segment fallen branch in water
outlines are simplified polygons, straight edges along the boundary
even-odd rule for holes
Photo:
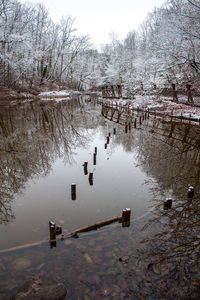
[[[56,243],[56,241],[61,240],[72,237],[76,237],[78,233],[85,232],[98,229],[99,228],[113,223],[118,221],[121,222],[123,227],[127,227],[130,226],[130,218],[131,210],[128,208],[122,210],[122,216],[118,216],[114,218],[97,223],[87,226],[80,228],[70,233],[63,234],[58,237],[55,239],[45,240],[37,242],[30,243],[23,245],[18,246],[7,249],[0,250],[0,254],[14,251],[19,250],[25,249],[34,246],[39,246],[50,242],[51,243]]]
[[[7,249],[0,250],[0,254],[3,253],[10,252],[14,251],[28,248],[34,246],[39,246],[46,243],[51,242],[55,242],[58,240],[62,240],[71,237],[76,236],[78,233],[85,232],[97,229],[104,226],[111,224],[115,222],[120,221],[122,220],[122,216],[119,216],[114,218],[101,222],[88,226],[80,228],[70,233],[64,234],[54,239],[39,241],[18,246]]]
[[[89,226],[83,227],[78,229],[73,232],[70,233],[71,237],[72,236],[78,233],[85,232],[98,229],[99,228],[113,223],[118,221],[122,221],[122,216],[118,216],[118,217],[113,218],[105,221],[94,224]]]

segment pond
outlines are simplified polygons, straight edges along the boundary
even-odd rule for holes
[[[62,102],[50,101],[41,101],[21,104],[9,108],[1,109],[0,134],[1,185],[0,234],[1,241],[0,246],[0,299],[9,298],[27,278],[37,275],[46,274],[65,284],[68,292],[66,299],[145,299],[147,295],[152,295],[152,300],[161,297],[182,297],[188,293],[196,297],[199,291],[198,265],[199,233],[198,201],[200,168],[200,150],[199,126],[160,119],[139,112],[133,112],[121,107],[112,107],[101,103],[94,97],[76,97]],[[82,233],[77,240],[72,238],[57,242],[57,247],[51,249],[49,243],[8,252],[6,249],[49,239],[49,220],[62,226],[64,233],[69,233],[79,228],[119,216],[124,208],[131,208],[131,221],[129,227],[123,227],[118,222],[90,233]],[[163,211],[163,202],[169,197],[173,199],[172,209]],[[189,184],[195,188],[195,197],[187,200],[187,190]],[[76,197],[71,197],[71,183],[76,183]],[[184,289],[178,288],[178,282],[174,283],[176,278],[183,279]],[[93,181],[88,181],[89,173],[93,173]],[[94,159],[95,146],[97,148],[96,161]],[[88,161],[87,170],[82,165]],[[169,284],[174,287],[168,291]],[[187,269],[187,279],[184,273]],[[180,260],[184,267],[180,267]]]

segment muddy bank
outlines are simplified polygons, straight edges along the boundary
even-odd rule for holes
[[[37,97],[40,92],[40,91],[35,89],[21,88],[11,89],[13,88],[0,87],[0,104],[4,103],[5,102],[7,103],[12,101],[15,100],[21,100],[29,98],[37,98]]]
[[[56,84],[52,83],[47,83],[49,84],[43,84],[36,87],[28,88],[30,87],[19,87],[21,86],[8,87],[0,86],[0,105],[5,104],[9,104],[7,103],[17,100],[21,101],[19,100],[31,99],[36,100],[40,98],[38,94],[51,91],[62,91],[66,90],[66,86],[60,86]]]

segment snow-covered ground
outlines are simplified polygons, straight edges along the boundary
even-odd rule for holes
[[[105,103],[110,103],[112,102],[114,106],[119,105],[123,106],[128,104],[130,108],[136,109],[138,108],[151,111],[155,111],[166,116],[172,116],[170,115],[177,116],[189,117],[192,119],[200,119],[200,107],[189,105],[187,103],[187,96],[180,96],[179,100],[185,103],[173,102],[170,97],[159,96],[147,95],[136,95],[134,99],[130,100],[123,99],[109,100],[100,98],[99,100]],[[54,100],[57,102],[61,101],[65,101],[69,98],[74,95],[81,95],[82,93],[78,91],[68,91],[62,90],[64,91],[57,91],[43,92],[39,94],[40,100]],[[194,97],[194,103],[200,104],[200,99]]]
[[[69,100],[71,96],[76,95],[81,95],[82,93],[78,91],[67,91],[63,90],[61,91],[53,91],[43,92],[38,95],[38,97],[42,100],[48,101],[49,100],[53,100],[57,102]]]
[[[200,119],[200,107],[189,105],[185,105],[187,104],[173,102],[169,100],[167,100],[163,99],[158,102],[160,103],[156,103],[149,105],[147,105],[147,109],[148,109],[151,111],[155,111],[161,113],[159,114],[167,115],[171,116],[171,115],[175,116],[179,116],[188,117],[192,119]]]
[[[164,116],[168,116],[185,117],[193,119],[200,120],[200,106],[198,106],[188,105],[187,100],[188,99],[185,99],[185,103],[186,104],[182,103],[173,102],[170,98],[153,96],[143,96],[137,95],[134,100],[129,100],[121,99],[112,101],[114,107],[119,105],[123,107],[124,106],[129,106],[130,109],[137,109],[137,108],[141,109],[145,111],[156,112]],[[100,100],[107,104],[111,103],[111,100],[102,99]],[[194,99],[194,102],[196,102],[196,99]]]

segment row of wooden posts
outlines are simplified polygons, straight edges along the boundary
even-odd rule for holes
[[[76,183],[72,183],[71,186],[71,198],[72,200],[76,200]],[[94,148],[93,159],[93,165],[96,165],[97,159],[97,147]],[[88,175],[88,163],[86,160],[83,164],[84,170],[84,175]],[[104,148],[107,149],[107,147],[110,142],[111,133],[108,133],[108,136],[106,138],[106,143],[104,144]],[[90,172],[88,178],[89,183],[92,187],[93,183],[93,172]],[[117,134],[116,133],[116,128],[113,128],[113,135]]]
[[[122,210],[122,215],[108,220],[91,225],[84,227],[78,229],[70,233],[62,233],[62,229],[61,226],[55,224],[54,222],[50,221],[49,224],[50,236],[50,240],[45,240],[31,243],[14,247],[7,249],[0,250],[0,254],[23,249],[44,244],[48,242],[50,242],[50,246],[51,248],[56,247],[56,241],[59,240],[63,240],[67,238],[74,237],[78,237],[78,233],[85,232],[97,229],[103,226],[105,226],[117,221],[121,223],[123,227],[130,223],[130,219],[131,213],[130,207]],[[187,197],[188,201],[192,201],[192,200],[195,195],[194,188],[193,186],[189,186],[187,192]],[[172,198],[168,198],[163,203],[163,210],[167,210],[172,208]],[[138,217],[134,220],[137,221],[153,211],[157,206],[155,206],[147,211],[147,212],[139,217]],[[56,236],[59,235],[58,237]]]
[[[121,113],[117,110],[111,107],[107,107],[106,106],[102,107],[102,116],[103,116],[109,120],[120,124],[120,125],[124,126],[124,130],[125,134],[126,134],[131,131],[132,127],[137,128],[141,128],[141,126],[144,120],[150,119],[150,115],[149,112],[144,112],[138,111],[134,119],[132,116],[128,116],[128,119],[126,120],[120,121],[120,120],[122,113]],[[175,128],[175,124],[174,122],[171,122],[171,127],[170,132],[168,136],[170,139],[172,136],[173,132]],[[118,116],[117,114],[115,121],[114,119],[114,113],[118,111]],[[156,119],[157,115],[156,111],[155,111],[153,117],[154,115],[154,119]],[[185,137],[183,141],[184,142],[186,142]],[[109,114],[110,110],[112,112]],[[181,123],[182,125],[182,121],[181,119]],[[107,146],[106,144],[105,147]],[[172,117],[171,120],[172,121]]]
[[[131,212],[130,208],[127,208],[122,210],[122,215],[105,221],[88,226],[78,229],[70,234],[70,236],[78,237],[77,235],[78,233],[96,229],[101,227],[112,223],[117,221],[121,222],[123,227],[127,227],[130,226],[130,218]],[[53,222],[49,222],[50,234],[50,244],[51,248],[56,246],[56,235],[58,234],[62,234],[62,230],[61,226],[55,226],[57,225]],[[163,202],[163,209],[166,210],[170,209],[172,206],[172,200],[173,199],[169,198]],[[76,184],[72,182],[71,187],[71,196],[72,200],[76,200]],[[187,195],[188,199],[194,197],[194,189],[191,185],[188,189]],[[111,133],[108,133],[104,147],[106,149],[110,142]],[[149,118],[149,114],[145,113],[143,116],[139,116],[139,122],[141,125],[143,119]],[[131,122],[127,123],[126,121],[125,126],[125,133],[128,133],[128,130],[131,131]],[[84,162],[83,166],[84,168],[84,175],[88,175],[88,162]],[[93,155],[93,164],[96,165],[97,147],[95,147]],[[88,178],[90,186],[91,185],[93,185],[93,173],[89,173],[89,177]],[[134,124],[134,128],[138,127],[137,126],[137,121],[135,118]],[[116,132],[116,128],[113,128],[113,133],[115,136]],[[64,239],[64,235],[62,235],[60,239]]]
[[[87,232],[92,230],[96,230],[100,228],[111,224],[115,222],[118,222],[122,224],[122,227],[129,227],[130,225],[131,210],[130,208],[126,208],[122,210],[122,212],[121,216],[113,217],[115,218],[110,219],[97,223],[87,226],[80,228],[70,233],[64,234],[62,234],[62,229],[60,225],[56,226],[56,224],[55,223],[51,221],[49,223],[50,237],[50,247],[52,248],[56,247],[57,235],[61,235],[60,236],[58,239],[64,240],[66,238],[73,237],[78,238],[78,234],[80,233]]]
[[[155,110],[153,116],[150,118],[151,113],[148,111],[142,112],[144,111],[138,110],[136,115],[136,113],[126,114],[127,113],[123,114],[119,111],[111,106],[112,107],[103,105],[102,108],[102,116],[103,116],[110,121],[117,123],[123,126],[124,128],[124,133],[126,134],[129,132],[131,132],[132,128],[137,129],[135,128],[141,129],[142,127],[143,121],[148,120],[150,119],[150,123],[148,122],[144,125],[151,128],[150,132],[153,133],[153,132],[157,132],[156,130],[158,126],[159,123],[155,122],[157,117],[161,118],[163,117],[159,114]],[[200,119],[196,120],[189,117],[181,118],[180,116],[180,123],[174,122],[173,121],[173,110],[172,112],[172,116],[168,117],[171,121],[170,124],[171,124],[170,131],[168,135],[162,133],[162,135],[167,137],[172,138],[174,132],[177,124],[183,125],[182,121],[185,120],[189,121],[189,125],[193,121],[198,122],[200,126]],[[184,137],[182,141],[183,143],[187,143],[188,126],[185,125],[186,135],[185,133]],[[153,125],[153,127],[150,126]]]
[[[76,183],[72,183],[71,186],[71,200],[76,200]],[[83,164],[84,171],[84,175],[88,175],[88,163],[86,160]],[[97,147],[95,147],[93,155],[93,165],[96,165],[97,151]],[[93,172],[90,172],[88,178],[89,183],[92,187],[93,183]]]
[[[163,209],[166,210],[171,209],[172,207],[172,198],[167,198],[169,199],[165,199],[167,200],[163,202]],[[192,199],[194,196],[194,188],[193,186],[189,186],[187,192],[187,197],[188,199]]]
[[[143,121],[149,119],[149,112],[140,112],[140,114],[138,110],[137,116],[133,120],[132,116],[129,116],[126,121],[125,121],[121,123],[120,121],[123,111],[120,111],[114,108],[105,106],[102,106],[102,116],[103,116],[108,119],[108,120],[113,121],[119,124],[124,125],[124,132],[127,133],[129,132],[127,131],[131,131],[132,125],[135,129],[136,128],[142,124]],[[117,112],[116,121],[114,121],[114,116]],[[108,113],[111,111],[111,116],[108,117]],[[155,112],[154,117],[156,117],[157,116]],[[114,131],[113,133],[115,134]],[[106,145],[105,146],[106,148]]]
[[[164,115],[162,111],[161,112],[154,110],[144,109],[137,107],[139,108],[134,108],[129,105],[130,104],[123,105],[120,103],[118,104],[114,101],[101,101],[102,107],[102,114],[105,118],[109,118],[107,116],[109,111],[111,111],[110,121],[113,121],[113,117],[117,111],[118,115],[116,123],[120,123],[120,120],[122,113],[126,113],[130,117],[133,112],[137,112],[137,118],[139,115],[139,124],[143,123],[140,121],[145,120],[150,118],[150,115],[154,116],[154,118],[158,117],[161,118],[165,118],[165,117],[173,119],[180,119],[181,123],[183,121],[195,122],[198,122],[200,125],[200,118],[198,117],[192,117],[191,113],[189,116],[184,116],[181,114],[180,116],[174,115],[173,109],[171,110],[171,114],[167,115]],[[134,126],[136,129],[135,125]]]
[[[88,231],[100,228],[100,227],[108,225],[114,222],[118,221],[122,223],[122,227],[129,227],[130,225],[131,208],[127,208],[122,210],[122,215],[105,221],[94,224],[81,228],[80,228],[69,234],[68,233],[66,237],[78,237],[77,234],[79,233]],[[57,226],[54,222],[50,221],[49,223],[50,235],[50,246],[51,248],[56,247],[56,236],[62,234],[61,240],[65,238],[65,235],[61,233],[63,232],[61,226]],[[76,200],[76,183],[72,183],[71,186],[71,198],[72,200]],[[88,175],[88,162],[85,161],[83,165],[84,169],[84,175]],[[94,148],[93,159],[93,165],[96,165],[97,149],[97,147]],[[108,133],[108,135],[106,138],[105,149],[107,149],[107,146],[110,142],[111,133]],[[91,185],[93,185],[93,173],[89,173],[89,177],[88,178],[90,186]],[[116,128],[113,128],[113,133],[115,136],[116,132]]]
[[[122,97],[122,85],[118,84],[119,85],[106,85],[101,87],[102,97],[105,98],[118,98]]]
[[[102,97],[105,98],[118,98],[122,97],[122,85],[118,84],[119,85],[115,85],[109,84],[111,85],[106,85],[101,87]],[[191,90],[191,84],[186,84],[187,101],[192,104],[194,103]],[[176,101],[178,101],[176,86],[173,82],[171,85],[172,91],[173,100]],[[154,84],[154,90],[158,89],[157,88],[156,84]],[[143,91],[143,86],[141,83],[141,88]]]
[[[86,232],[88,231],[95,230],[102,227],[113,223],[118,221],[118,222],[122,223],[122,227],[129,227],[130,225],[131,208],[126,208],[122,210],[122,215],[114,218],[87,226],[78,229],[68,234],[62,234],[62,229],[60,225],[55,226],[57,225],[55,223],[51,221],[49,222],[50,238],[50,246],[51,248],[56,247],[56,245],[57,235],[61,235],[60,239],[63,240],[66,238],[73,237],[78,237],[78,233]],[[168,210],[172,208],[172,204],[173,202],[172,198],[168,198],[163,203],[163,210]],[[193,198],[195,194],[194,192],[194,188],[193,186],[189,186],[187,192],[187,196],[188,200]]]

